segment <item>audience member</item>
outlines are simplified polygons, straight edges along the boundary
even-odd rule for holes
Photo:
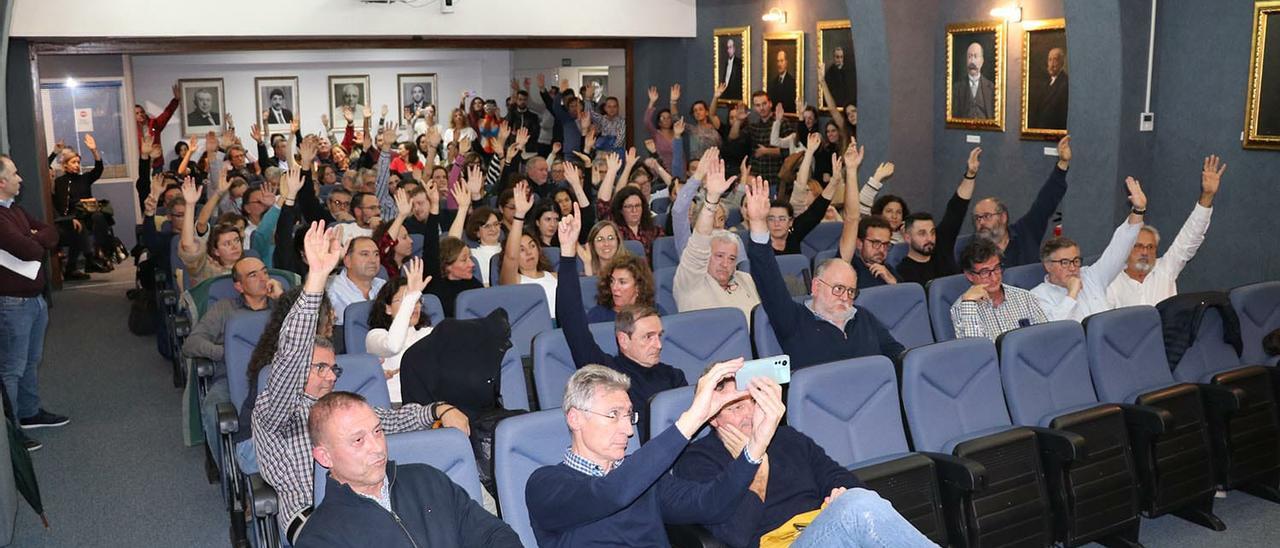
[[[1046,280],[1032,290],[1048,319],[1082,321],[1086,316],[1109,309],[1106,300],[1107,288],[1125,267],[1126,260],[1141,229],[1146,210],[1147,200],[1136,178],[1128,177],[1126,183],[1132,208],[1126,222],[1116,229],[1111,240],[1098,260],[1092,265],[1082,267],[1082,259],[1079,246],[1070,238],[1056,236],[1045,243],[1040,254],[1047,273]]]
[[[972,284],[949,309],[956,338],[985,337],[994,341],[1003,333],[1017,328],[1049,321],[1036,298],[1030,291],[1002,283],[1001,251],[994,241],[983,238],[973,238],[960,253],[959,264],[967,280]]]
[[[1264,337],[1262,343],[1264,352],[1269,356],[1280,356],[1280,329],[1275,329]]]
[[[84,143],[94,158],[94,166],[88,173],[82,173],[80,154],[70,147],[55,148],[53,156],[60,157],[62,174],[54,177],[52,193],[53,219],[59,233],[59,245],[70,247],[63,266],[65,280],[84,280],[89,278],[78,266],[82,255],[85,260],[85,270],[92,272],[107,272],[110,265],[92,248],[105,246],[109,232],[105,217],[100,211],[91,212],[80,207],[82,200],[93,200],[92,185],[102,177],[104,165],[93,134],[84,134]],[[90,235],[96,240],[91,242]]]
[[[905,349],[874,316],[853,306],[857,290],[857,275],[848,261],[833,258],[822,263],[816,267],[810,290],[812,297],[803,304],[794,301],[788,291],[769,242],[767,219],[769,208],[768,186],[757,177],[747,188],[746,215],[751,232],[751,243],[747,246],[753,272],[753,278],[763,306],[783,350],[790,356],[793,369],[850,358],[878,354],[894,359]],[[862,155],[859,151],[854,161],[846,157],[846,180],[856,180],[856,171]],[[847,206],[846,211],[857,209]]]
[[[595,364],[582,368],[571,377],[562,404],[572,441],[561,464],[542,467],[530,475],[525,494],[532,526],[540,546],[548,547],[614,544],[628,546],[668,546],[664,523],[719,523],[730,518],[759,468],[785,409],[779,384],[762,377],[753,379],[747,391],[715,389],[722,380],[730,379],[743,363],[742,358],[716,364],[699,380],[691,406],[672,425],[627,457],[627,439],[634,434],[639,415],[633,408],[631,378]],[[700,427],[728,403],[747,395],[760,405],[761,414],[741,452],[718,476],[691,481],[670,474],[671,467]]]
[[[910,212],[904,199],[896,195],[888,194],[877,197],[885,182],[892,177],[895,167],[892,162],[885,162],[880,165],[859,192],[859,204],[860,214],[864,216],[873,215],[884,217],[889,222],[892,233],[892,244],[898,244],[904,241],[902,232],[903,220]]]
[[[712,230],[713,218],[724,193],[734,182],[735,178],[725,179],[724,164],[719,158],[717,149],[711,148],[703,157],[700,166],[706,172],[704,207],[699,211],[693,234],[683,252],[674,279],[674,297],[681,312],[711,308],[730,307],[740,309],[750,325],[753,308],[762,301],[751,274],[737,271],[741,243],[737,235],[723,229]],[[692,194],[686,187],[685,192]]]
[[[391,223],[382,223],[375,229],[371,238],[377,245],[381,266],[387,279],[393,280],[401,276],[401,269],[405,262],[413,254],[413,243],[407,230],[404,226],[405,222],[412,214],[412,207],[407,192],[403,189],[398,189],[395,193],[396,213]]]
[[[195,221],[190,214],[183,216],[183,227],[180,231],[179,258],[183,261],[187,276],[186,287],[192,287],[209,278],[229,273],[232,267],[243,255],[243,238],[239,228],[232,224],[219,224],[210,229],[205,239],[196,235]],[[193,179],[187,176],[181,189],[186,204],[195,204],[199,198],[199,192]]]
[[[906,215],[902,231],[908,246],[908,254],[895,266],[899,281],[917,283],[923,286],[933,279],[959,273],[961,269],[956,265],[955,244],[976,184],[976,177],[980,168],[981,147],[976,147],[970,152],[965,175],[948,201],[941,223],[935,226],[934,218],[927,212],[916,212]]]
[[[808,205],[800,215],[795,215],[793,203],[782,200],[775,200],[771,202],[767,219],[770,238],[770,246],[776,255],[801,253],[801,243],[822,220],[843,180],[843,169],[840,169],[839,180],[833,179],[825,185],[815,198],[807,201]],[[809,187],[813,161],[820,148],[819,142],[821,135],[817,133],[810,133],[795,183],[797,189]],[[833,154],[831,162],[834,166],[843,162],[838,154]]]
[[[657,86],[649,86],[648,91],[648,106],[644,114],[645,125],[649,137],[653,142],[656,155],[664,166],[673,166],[673,149],[672,144],[674,136],[673,127],[676,115],[679,111],[679,99],[681,95],[681,87],[678,83],[671,86],[669,92],[669,108],[655,111],[655,107],[659,98],[659,92]]]
[[[751,106],[757,119],[747,120],[745,128],[731,127],[728,140],[745,139],[746,151],[750,161],[750,167],[753,174],[772,179],[777,177],[782,165],[782,152],[780,148],[771,146],[771,142],[774,108],[770,95],[764,91],[755,91],[751,97]],[[792,132],[788,123],[779,135],[784,137]]]
[[[585,266],[585,275],[596,275],[603,270],[605,265],[610,261],[620,256],[630,255],[630,251],[622,243],[621,232],[613,221],[603,220],[595,223],[588,236],[586,243],[578,248]],[[584,223],[587,214],[583,213]]]
[[[1177,294],[1177,279],[1184,267],[1196,254],[1209,227],[1214,198],[1219,188],[1221,177],[1227,166],[1215,154],[1205,158],[1201,175],[1201,191],[1199,199],[1179,232],[1162,257],[1156,259],[1160,236],[1154,226],[1144,225],[1128,258],[1128,263],[1122,275],[1117,276],[1107,288],[1107,304],[1109,308],[1139,305],[1154,305]]]
[[[385,374],[391,401],[395,404],[402,402],[401,391],[400,362],[404,352],[417,341],[431,333],[430,319],[421,310],[421,299],[423,290],[432,280],[431,276],[424,277],[424,267],[422,259],[414,258],[407,263],[405,276],[399,276],[384,284],[373,301],[368,318],[369,331],[365,337],[366,351],[380,358],[381,364]]]
[[[343,326],[345,309],[351,304],[372,299],[381,289],[387,280],[376,277],[381,268],[378,250],[372,239],[368,237],[358,237],[345,244],[345,254],[342,260],[343,270],[328,280],[327,287],[327,294],[334,307],[337,326]]]
[[[897,272],[885,261],[891,244],[892,229],[890,223],[883,217],[873,215],[860,218],[857,225],[857,236],[856,241],[842,237],[840,244],[841,258],[851,263],[858,277],[858,289],[862,289],[884,285],[893,285],[897,283]],[[853,244],[857,245],[857,253],[853,253]]]
[[[1070,144],[1071,136],[1065,136],[1057,144],[1058,161],[1028,211],[1010,226],[1008,210],[1005,204],[996,197],[985,198],[975,203],[973,216],[975,236],[993,240],[1002,251],[1002,267],[1008,268],[1036,262],[1039,255],[1040,243],[1051,219],[1067,189],[1066,175],[1072,156]]]
[[[314,223],[306,235],[304,245],[309,271],[300,295],[293,304],[280,330],[279,345],[271,361],[270,377],[264,390],[258,394],[252,411],[253,439],[262,475],[276,490],[279,498],[280,518],[290,543],[296,543],[311,511],[314,475],[310,449],[312,444],[306,427],[309,413],[316,400],[331,392],[341,370],[335,363],[335,353],[328,341],[315,335],[321,301],[325,298],[325,286],[328,276],[343,254],[343,247],[336,229],[325,230],[321,223]],[[441,402],[427,406],[408,404],[394,410],[374,409],[384,430],[391,433],[429,428],[438,420],[446,427],[455,427],[469,433],[465,417],[460,412],[449,413],[453,408]]]
[[[534,284],[543,288],[552,318],[556,317],[556,305],[557,279],[549,260],[542,252],[541,242],[536,236],[523,228],[526,215],[531,208],[533,198],[526,182],[521,182],[514,188],[514,200],[516,211],[513,218],[512,231],[507,240],[503,256],[499,283],[503,285],[526,284]],[[566,280],[567,285],[576,285],[576,280]]]

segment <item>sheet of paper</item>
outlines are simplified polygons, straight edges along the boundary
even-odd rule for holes
[[[77,133],[84,132],[93,132],[93,108],[77,108],[75,111],[75,125]]]
[[[29,279],[34,280],[37,276],[41,267],[41,261],[25,261],[18,258],[6,251],[0,249],[0,266],[15,272]]]

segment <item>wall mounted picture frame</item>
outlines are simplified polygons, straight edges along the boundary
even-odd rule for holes
[[[1032,140],[1057,140],[1067,134],[1069,77],[1065,18],[1023,22],[1023,36],[1021,82],[1021,105],[1020,126],[1021,138]]]
[[[594,96],[589,98],[597,103],[601,102],[608,96],[610,91],[609,84],[609,74],[608,67],[598,67],[600,68],[582,69],[578,72],[579,80],[578,84],[580,89],[584,89],[589,83],[594,85]]]
[[[1005,61],[1005,23],[997,20],[952,24],[947,25],[946,30],[945,119],[947,127],[984,130],[1003,131],[1005,127],[1004,103]]]
[[[804,31],[788,31],[786,32],[765,33],[762,45],[762,86],[774,103],[782,103],[785,113],[795,116],[797,104],[804,101]]]
[[[397,74],[397,88],[398,94],[397,103],[400,107],[401,116],[406,120],[412,120],[417,111],[431,105],[435,105],[437,120],[440,116],[438,102],[438,82],[436,73],[420,73],[418,74]]]
[[[829,20],[818,22],[816,26],[818,76],[827,86],[837,107],[842,109],[851,104],[857,106],[857,75],[852,32],[850,20]],[[826,96],[819,91],[816,104],[820,110],[828,110]]]
[[[180,117],[182,124],[182,134],[188,136],[202,136],[212,131],[219,135],[223,132],[226,100],[223,78],[201,78],[199,79],[180,79],[178,83],[180,88]]]
[[[330,120],[335,132],[345,128],[343,109],[344,105],[352,107],[354,114],[354,123],[358,127],[363,124],[363,110],[367,104],[372,108],[373,103],[370,97],[370,75],[332,75],[328,77],[328,86],[330,114]]]
[[[291,134],[291,124],[301,116],[298,78],[294,76],[280,76],[276,77],[255,77],[254,82],[255,88],[256,110],[259,116],[257,122],[265,128],[264,133],[281,133],[287,135]]]
[[[1254,6],[1253,33],[1246,105],[1243,147],[1249,149],[1263,149],[1280,150],[1280,1],[1257,1]]]
[[[713,31],[713,89],[717,89],[722,83],[726,85],[726,89],[719,99],[719,103],[729,105],[745,102],[750,98],[751,42],[751,29],[748,25],[742,27],[718,28]]]

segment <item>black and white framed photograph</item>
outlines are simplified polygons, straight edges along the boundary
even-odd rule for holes
[[[579,87],[584,90],[589,84],[593,84],[594,95],[591,99],[598,103],[602,102],[604,98],[609,96],[609,73],[607,68],[599,68],[597,69],[583,69],[579,71]]]
[[[372,104],[369,94],[371,89],[369,75],[330,75],[328,79],[329,105],[331,109],[330,116],[332,126],[335,130],[345,127],[343,112],[344,107],[352,107],[355,125],[362,126],[364,116],[363,112],[365,107]]]
[[[828,88],[835,103],[838,108],[857,104],[857,76],[850,19],[846,20],[820,21],[816,24],[819,76]],[[828,108],[825,95],[819,93],[817,98],[818,108],[824,110]]]
[[[782,104],[786,113],[792,115],[796,114],[796,105],[804,98],[804,31],[789,31],[765,34],[763,42],[762,72],[764,77],[762,84],[771,101]]]
[[[950,24],[946,26],[946,43],[947,77],[945,93],[947,98],[945,115],[947,127],[1003,131],[1005,122],[1003,97],[1005,57],[1005,25],[1003,21],[983,21],[970,23]]]
[[[1249,78],[1247,92],[1247,106],[1245,116],[1245,135],[1243,146],[1249,148],[1280,150],[1280,1],[1264,1],[1255,3]]]
[[[290,134],[291,125],[297,117],[301,115],[298,110],[300,103],[298,77],[256,77],[255,82],[255,92],[257,111],[266,133],[279,133]]]
[[[221,134],[223,129],[225,110],[225,92],[223,80],[219,78],[205,78],[201,79],[179,79],[181,97],[180,106],[183,135],[203,135],[210,131]]]
[[[713,33],[713,58],[715,67],[713,89],[725,84],[725,90],[718,100],[722,103],[731,104],[743,102],[749,98],[750,74],[751,62],[750,58],[751,30],[749,26],[728,28],[716,28]]]
[[[416,112],[429,106],[437,104],[437,75],[433,73],[424,73],[420,74],[397,74],[398,100],[404,119],[411,120]]]
[[[1067,134],[1069,77],[1065,19],[1023,22],[1021,133],[1022,139],[1038,139],[1057,140]]]

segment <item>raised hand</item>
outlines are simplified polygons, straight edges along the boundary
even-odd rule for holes
[[[852,169],[856,171],[860,165],[863,159],[865,151],[864,148],[857,145],[856,141],[851,139],[850,143],[844,154],[844,160],[847,169]]]
[[[718,412],[727,403],[742,397],[746,392],[737,390],[733,383],[726,384],[721,390],[716,389],[726,379],[732,380],[733,375],[744,365],[743,357],[727,361],[717,363],[697,381],[694,398],[688,410],[677,419],[676,424],[682,433],[691,438],[699,427]]]
[[[740,123],[740,124],[745,123],[749,120],[750,112],[744,103],[739,103],[734,107],[733,114],[733,121]]]
[[[523,80],[523,89],[527,91],[530,90],[531,86],[531,82],[530,78],[526,77]]]
[[[281,193],[288,202],[294,200],[302,185],[301,166],[295,164],[291,164],[287,172],[280,178]]]
[[[206,141],[205,150],[206,154],[210,155],[210,159],[218,151],[220,144],[217,134],[210,130],[206,135]]]
[[[674,138],[681,138],[686,129],[686,125],[684,117],[679,117],[674,123],[672,128],[673,132]]]
[[[812,152],[816,152],[821,144],[822,135],[817,132],[810,132],[806,140],[806,150]]]
[[[739,170],[739,179],[743,181],[749,181],[752,173],[750,166],[749,160],[745,155],[740,163]]]
[[[539,73],[536,77],[536,81],[539,89],[542,90],[546,89],[546,79],[545,74]]]
[[[300,160],[300,165],[310,170],[318,149],[319,143],[319,139],[312,134],[304,138],[299,148]]]
[[[397,217],[401,220],[407,219],[407,218],[411,213],[411,203],[407,192],[402,188],[395,190],[394,199],[397,209]]]
[[[97,151],[96,141],[92,134],[86,133],[84,137],[84,142],[87,148],[91,151]]]
[[[1125,182],[1129,195],[1129,199],[1134,209],[1145,210],[1147,205],[1147,198],[1141,187],[1140,182],[1136,179],[1132,177],[1127,177]]]
[[[219,195],[225,195],[230,189],[231,184],[229,180],[228,173],[230,170],[228,163],[224,163],[222,169],[219,169],[216,184],[216,190]]]
[[[1059,158],[1058,165],[1059,169],[1067,169],[1072,156],[1072,151],[1070,146],[1071,136],[1067,135],[1057,142],[1057,149]]]
[[[523,151],[525,148],[530,137],[529,129],[522,127],[516,132],[514,142],[517,148]]]
[[[669,98],[670,102],[674,103],[678,102],[678,101],[681,96],[681,84],[675,83],[670,87],[669,94]]]
[[[155,215],[158,201],[157,194],[154,193],[149,195],[144,202],[144,216],[150,217]]]
[[[516,217],[523,218],[531,208],[533,203],[528,183],[525,181],[521,181],[515,186],[514,193],[514,203],[516,210]]]
[[[562,143],[558,141],[551,143],[551,149],[549,157],[554,158],[558,157],[562,149]]]
[[[707,199],[711,201],[715,201],[727,191],[737,179],[736,177],[726,178],[725,173],[724,162],[717,157],[713,157],[707,164],[704,182],[707,194]]]
[[[388,113],[389,113],[389,109],[388,105],[383,104],[385,105],[381,105],[380,110],[380,118],[385,119]]]
[[[638,159],[638,155],[635,147],[630,147],[626,153],[625,164],[627,168],[633,167],[637,163]]]
[[[727,86],[728,86],[727,82],[723,82],[715,87],[714,93],[714,97],[717,98],[723,95],[723,93],[727,90]],[[714,108],[716,105],[710,105],[710,108]]]
[[[470,203],[471,199],[470,192],[468,191],[466,183],[465,183],[460,179],[452,184],[449,190],[451,195],[458,204]],[[478,169],[474,167],[470,169]]]
[[[181,99],[181,87],[179,83],[175,83],[172,88],[173,97],[177,99]]]
[[[320,116],[320,120],[323,128],[327,130],[330,129],[330,121],[327,113],[322,113]]]
[[[1202,194],[1211,197],[1216,194],[1219,188],[1221,177],[1228,165],[1215,155],[1210,155],[1204,159],[1201,177],[1201,184]]]
[[[748,391],[756,404],[753,418],[751,442],[748,447],[751,452],[751,457],[756,460],[762,460],[780,421],[785,411],[785,405],[782,401],[782,390],[779,384],[771,378],[763,377],[755,377],[749,382]]]
[[[615,152],[610,152],[605,156],[606,160],[606,171],[616,174],[622,167],[622,162],[617,153]]]
[[[433,125],[428,128],[427,135],[428,146],[431,151],[436,150],[443,141],[439,128]]]
[[[262,142],[263,135],[259,124],[255,123],[250,125],[250,136],[254,141],[258,142]]]
[[[776,120],[780,120],[785,116],[785,111],[782,103],[780,102],[775,105],[774,113],[774,117]]]
[[[509,123],[504,120],[499,124],[499,130],[497,136],[497,142],[500,144],[505,145],[511,133],[511,129]]]
[[[407,292],[422,292],[430,281],[432,277],[428,276],[424,277],[424,267],[423,260],[419,257],[414,256],[405,263],[406,277],[406,288]],[[403,306],[410,303],[402,303]]]
[[[432,208],[437,210],[440,199],[440,194],[442,190],[439,188],[434,180],[428,179],[423,186],[428,203]]]
[[[559,242],[577,242],[581,231],[581,223],[580,206],[574,201],[573,208],[573,214],[561,217],[558,227]],[[563,250],[571,250],[577,247],[571,244],[562,244]]]
[[[564,175],[565,179],[573,189],[577,190],[582,188],[581,181],[581,173],[577,165],[572,162],[565,162],[563,165]]]
[[[480,193],[482,189],[484,177],[481,168],[477,165],[468,166],[466,186],[471,195],[476,195]],[[471,197],[467,195],[467,201],[471,202]],[[455,200],[462,201],[455,195]]]
[[[657,102],[659,98],[659,94],[658,90],[656,86],[650,86],[647,93],[649,101],[649,106],[653,106]]]
[[[348,125],[353,124],[354,120],[354,114],[353,109],[349,106],[342,106],[342,112],[343,116]]]
[[[767,217],[770,205],[768,184],[761,177],[756,177],[746,185],[747,196],[743,204],[751,232],[762,232],[767,231]]]
[[[975,178],[979,172],[981,164],[980,158],[982,151],[982,147],[975,147],[969,154],[967,164],[966,178]]]
[[[397,124],[393,121],[388,121],[381,131],[382,143],[382,150],[390,150],[392,144],[396,141],[397,131]]]
[[[317,221],[312,223],[304,238],[304,251],[309,270],[304,290],[310,293],[323,291],[328,274],[334,269],[344,254],[344,246],[336,226],[326,230],[322,221]]]
[[[589,125],[587,130],[584,135],[583,142],[584,149],[588,151],[594,149],[597,136],[597,128],[593,125]]]
[[[885,181],[893,176],[895,167],[892,162],[883,162],[878,166],[873,175],[874,178],[880,181]]]
[[[296,116],[290,124],[290,132],[293,134],[297,134],[300,129],[300,120]]]
[[[200,197],[200,191],[195,182],[195,178],[188,176],[184,178],[181,188],[182,195],[187,204],[192,208],[196,204]]]

